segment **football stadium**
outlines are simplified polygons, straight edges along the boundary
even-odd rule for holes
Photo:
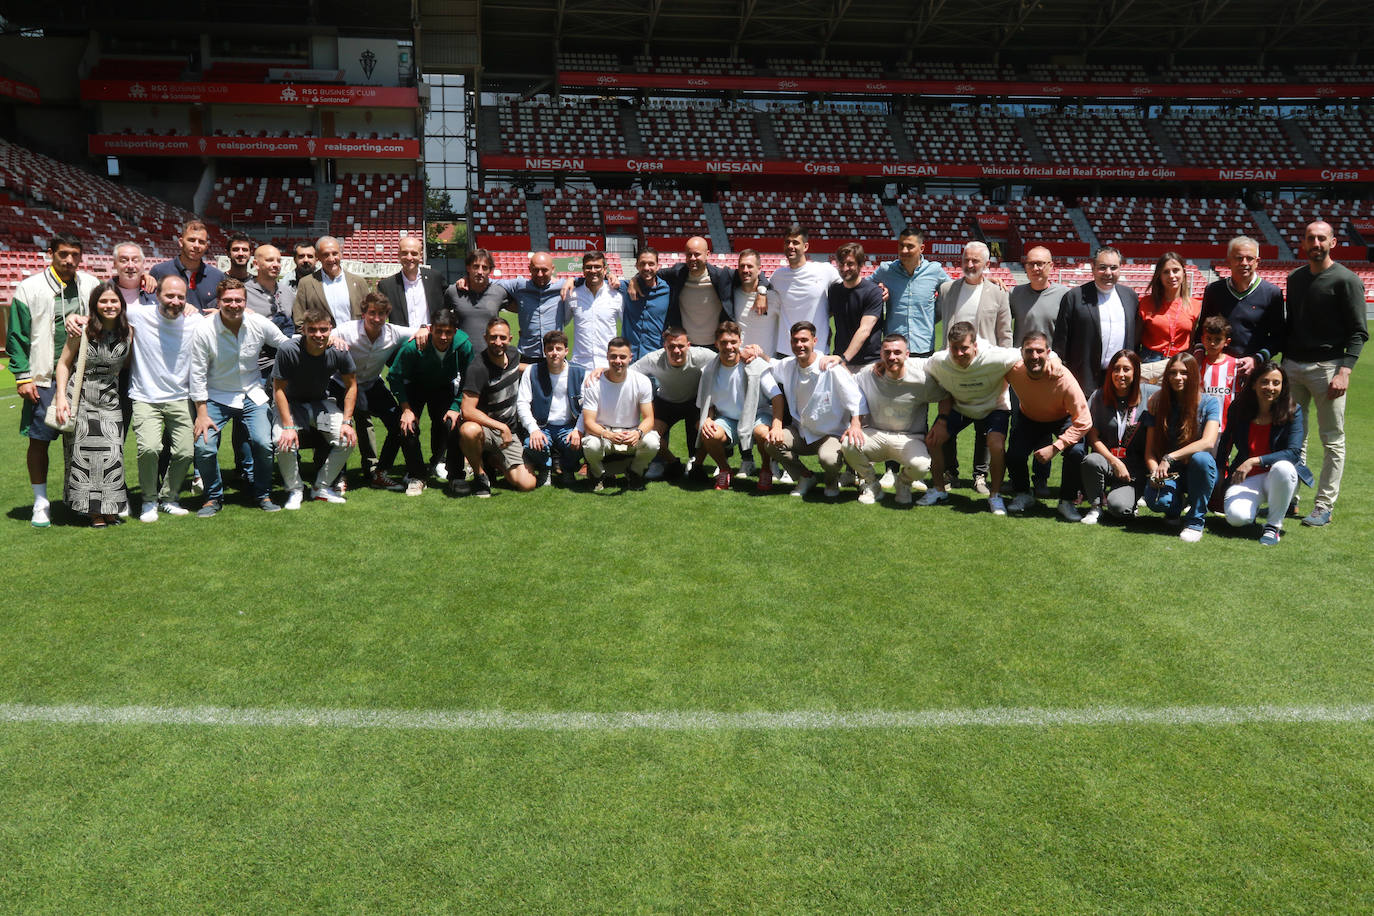
[[[803,0],[410,0],[108,6],[0,1],[0,320],[6,352],[0,468],[8,607],[0,620],[0,911],[17,913],[286,912],[1367,913],[1374,910],[1374,626],[1368,587],[1374,544],[1374,389],[1361,354],[1374,306],[1374,20],[1357,1]]]

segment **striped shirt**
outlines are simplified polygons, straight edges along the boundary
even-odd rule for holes
[[[492,362],[487,349],[483,349],[479,359],[473,360],[463,381],[463,392],[477,397],[477,408],[493,419],[513,428],[517,423],[517,404],[518,386],[521,374],[518,356],[514,348],[507,348],[505,354],[507,362],[504,368]]]
[[[1224,430],[1230,405],[1237,386],[1237,358],[1230,355],[1224,355],[1219,363],[1202,363],[1201,382],[1201,391],[1203,395],[1212,395],[1221,406],[1219,432]]]

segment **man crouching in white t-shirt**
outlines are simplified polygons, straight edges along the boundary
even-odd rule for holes
[[[595,490],[600,493],[614,476],[604,472],[604,461],[608,458],[631,457],[631,462],[626,477],[627,489],[643,489],[644,471],[659,448],[659,436],[654,430],[653,398],[652,385],[648,377],[629,368],[632,353],[630,343],[618,335],[608,342],[606,351],[608,367],[599,378],[589,382],[583,393],[582,424],[584,428],[583,449],[590,477],[596,481]]]

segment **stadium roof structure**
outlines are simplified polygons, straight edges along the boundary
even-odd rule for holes
[[[489,75],[539,74],[557,53],[575,51],[748,58],[792,57],[876,60],[889,64],[918,62],[922,59],[997,58],[1003,63],[1055,62],[1064,57],[1098,64],[1167,62],[1174,55],[1179,63],[1264,63],[1267,56],[1351,64],[1374,44],[1374,18],[1363,0],[956,0],[483,0],[481,7],[482,60]]]

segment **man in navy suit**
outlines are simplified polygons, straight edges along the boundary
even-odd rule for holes
[[[1069,290],[1062,299],[1054,330],[1053,349],[1076,378],[1082,390],[1087,393],[1101,387],[1107,363],[1113,354],[1122,349],[1137,351],[1139,341],[1139,314],[1138,297],[1131,288],[1118,284],[1122,259],[1119,250],[1103,246],[1095,254],[1093,266],[1093,281]]]
[[[443,306],[446,283],[444,278],[429,268],[421,266],[424,257],[423,240],[415,235],[401,238],[398,245],[398,259],[401,265],[400,272],[378,281],[377,289],[393,305],[389,323],[399,326],[417,328],[430,325],[430,317]]]

